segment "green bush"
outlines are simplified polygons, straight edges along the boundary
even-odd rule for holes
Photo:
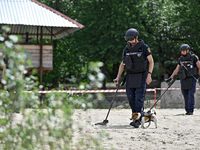
[[[82,143],[78,143],[72,146],[73,129],[72,127],[73,123],[72,116],[76,108],[87,110],[85,109],[92,107],[91,96],[86,97],[61,93],[56,93],[46,94],[45,100],[41,106],[38,92],[42,87],[38,85],[38,81],[36,77],[32,76],[22,78],[21,73],[25,74],[26,71],[24,66],[25,62],[32,63],[27,58],[22,47],[16,44],[18,40],[17,36],[10,35],[8,40],[4,41],[5,33],[9,31],[9,27],[3,27],[4,32],[0,36],[0,40],[3,41],[0,45],[0,49],[4,50],[2,54],[3,57],[8,57],[9,61],[9,69],[6,69],[5,78],[2,82],[4,84],[3,89],[0,90],[0,149],[11,150],[29,150],[36,149],[34,150],[43,149],[59,150],[78,149],[83,149],[80,147],[95,149],[101,149],[100,140],[92,137],[86,137],[82,139]],[[100,63],[92,63],[91,65],[93,69],[90,74],[91,82],[90,84],[83,82],[80,88],[91,88],[91,86],[99,86],[100,82],[103,77],[98,68]],[[94,144],[88,144],[87,138],[93,140],[89,140]],[[3,59],[0,65],[4,65]],[[33,92],[24,92],[30,90]],[[14,42],[15,48],[13,45]]]

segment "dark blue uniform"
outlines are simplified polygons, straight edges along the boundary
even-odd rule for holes
[[[196,91],[196,81],[193,77],[192,84],[192,88],[190,89],[183,89],[182,86],[182,80],[180,80],[181,84],[181,90],[184,98],[185,104],[185,109],[187,113],[191,112],[193,113],[195,102],[194,94]],[[196,64],[197,61],[199,60],[197,56],[195,57],[194,58],[193,65],[195,69],[197,67]],[[180,61],[180,58],[179,58],[178,63],[181,67]]]
[[[142,72],[142,86],[139,88],[129,88],[129,74],[127,74],[126,83],[126,92],[130,107],[131,107],[132,111],[132,113],[137,112],[141,112],[143,110],[144,104],[144,100],[146,89],[146,85],[147,71],[149,70]],[[143,47],[143,51],[142,55],[145,61],[146,59],[147,61],[147,56],[151,55],[152,54],[149,47],[145,44]],[[126,49],[125,47],[123,54],[124,55],[125,55]]]

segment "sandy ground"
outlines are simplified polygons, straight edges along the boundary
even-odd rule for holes
[[[156,109],[158,121],[158,128],[155,128],[153,121],[149,128],[145,129],[139,128],[135,128],[129,125],[130,121],[131,113],[131,109],[111,109],[110,113],[108,117],[109,123],[106,125],[95,125],[95,123],[103,122],[105,120],[108,110],[109,109],[90,109],[86,111],[80,110],[75,110],[73,120],[78,123],[78,126],[74,126],[75,131],[73,139],[74,142],[77,142],[81,137],[85,137],[87,135],[97,136],[100,131],[104,131],[109,134],[107,138],[103,138],[101,142],[102,146],[107,149],[122,150],[134,150],[138,149],[147,150],[158,150],[162,149],[169,150],[196,150],[200,149],[200,110],[195,108],[194,115],[188,116],[184,115],[186,110],[182,109]],[[76,128],[82,128],[82,133]]]

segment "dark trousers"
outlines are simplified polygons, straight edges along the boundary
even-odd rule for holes
[[[126,83],[126,90],[127,98],[129,102],[129,104],[132,110],[132,113],[136,112],[140,112],[143,111],[144,107],[144,102],[146,90],[146,82],[147,74],[145,71],[142,75],[142,86],[139,88],[129,88],[129,74],[127,74]]]
[[[186,112],[193,112],[195,103],[194,93],[196,92],[196,81],[197,80],[193,79],[192,88],[189,90],[183,90],[181,87],[181,89],[185,102],[185,108]],[[182,88],[182,79],[181,81],[181,86]]]

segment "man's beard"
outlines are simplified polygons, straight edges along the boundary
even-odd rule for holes
[[[130,44],[135,45],[137,41],[137,40],[136,38],[134,43],[132,43]]]

